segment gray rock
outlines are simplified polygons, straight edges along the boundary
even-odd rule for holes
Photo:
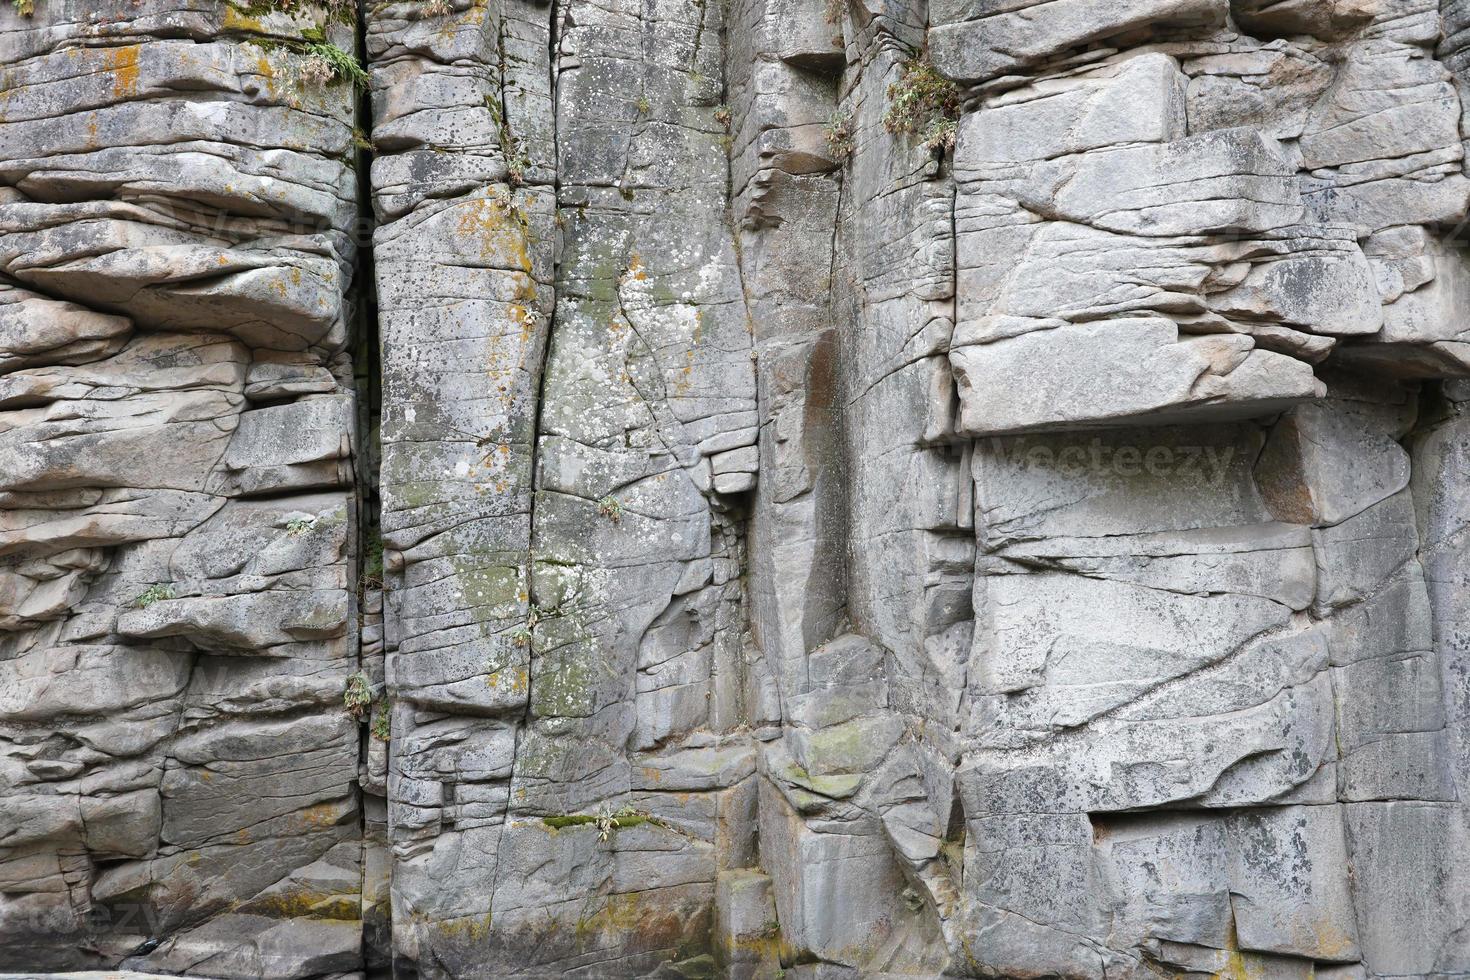
[[[1470,4],[1456,0],[520,0],[350,3],[0,3],[0,970],[314,980],[1103,977],[1407,978],[1470,974],[1464,804],[1470,789],[1470,539],[1465,143]]]

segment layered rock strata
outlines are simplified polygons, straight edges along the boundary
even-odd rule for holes
[[[1003,977],[1447,977],[1470,975],[1470,650],[1466,650],[1470,358],[1465,147],[1470,5],[1452,0],[270,0],[34,0],[0,8],[0,913],[0,969],[113,969],[222,978]]]

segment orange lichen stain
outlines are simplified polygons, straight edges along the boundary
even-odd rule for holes
[[[636,281],[643,281],[647,279],[645,268],[640,256],[637,252],[633,252],[630,257],[627,269],[628,274],[630,278]]]
[[[297,816],[300,823],[309,828],[325,828],[334,826],[338,823],[340,815],[337,809],[332,803],[325,802],[316,804],[301,811]]]
[[[471,202],[463,208],[456,228],[462,236],[478,239],[482,258],[487,260],[500,259],[529,274],[532,268],[527,247],[527,231],[523,219],[516,211],[513,204],[497,195]]]
[[[217,258],[217,263],[222,266],[227,265],[229,261],[227,256],[221,253]]]
[[[520,694],[529,690],[529,671],[525,668],[518,668],[508,673],[497,671],[488,675],[486,680],[487,686],[501,693]]]
[[[141,47],[137,44],[108,49],[105,51],[106,70],[113,75],[113,96],[119,98],[127,98],[135,96],[138,90],[139,72],[138,65]]]
[[[652,767],[641,767],[645,778],[647,781],[656,785],[660,783],[662,779],[662,770]]]
[[[89,146],[95,146],[98,144],[99,126],[99,115],[95,112],[90,115],[87,125],[88,141]]]

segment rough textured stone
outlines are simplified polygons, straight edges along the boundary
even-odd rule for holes
[[[1470,561],[1470,273],[1464,253],[1470,5],[1459,0],[227,0],[0,3],[0,969],[21,976],[466,980],[1260,977],[1342,980],[1470,976]]]

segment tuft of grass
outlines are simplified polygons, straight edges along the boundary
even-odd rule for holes
[[[375,538],[367,543],[363,566],[362,585],[366,588],[382,588],[384,580],[384,550],[381,538]]]
[[[838,109],[831,114],[824,128],[824,136],[830,150],[836,160],[843,161],[850,157],[854,149],[854,135],[851,115],[849,111]]]
[[[422,12],[425,16],[430,17],[446,16],[453,12],[452,4],[447,0],[427,0],[424,5]]]
[[[155,584],[150,586],[134,600],[134,606],[145,609],[160,601],[169,600],[176,598],[176,592],[170,584]]]
[[[347,680],[343,697],[344,706],[354,719],[360,721],[365,717],[374,700],[371,683],[365,672],[359,671],[350,676]]]
[[[508,182],[513,187],[523,186],[526,181],[526,174],[531,166],[531,161],[521,142],[511,130],[506,113],[497,99],[486,97],[485,106],[491,113],[497,127],[502,150],[506,161]]]
[[[370,734],[375,739],[386,744],[391,741],[391,701],[385,697],[377,709],[377,714],[374,720]]]
[[[304,59],[299,68],[299,75],[304,82],[320,85],[347,82],[364,89],[369,85],[369,76],[355,56],[327,40],[320,29],[312,28],[302,31],[303,42],[299,52]]]
[[[961,107],[960,91],[957,85],[939,74],[926,55],[907,63],[899,80],[890,85],[887,93],[889,101],[883,120],[885,129],[891,134],[917,136],[928,149],[947,149],[953,147],[955,129]]]

